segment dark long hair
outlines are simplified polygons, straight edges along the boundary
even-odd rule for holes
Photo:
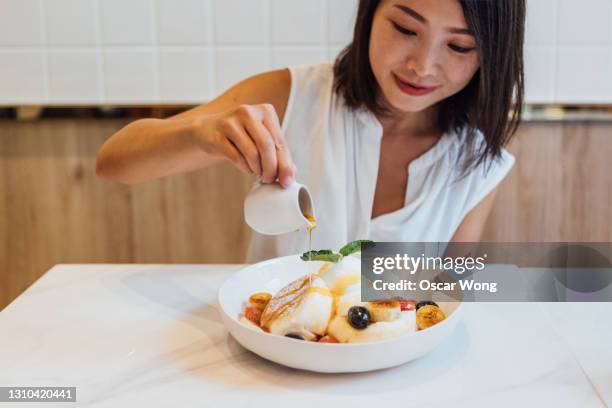
[[[443,132],[454,130],[459,132],[466,128],[467,143],[474,143],[478,129],[483,133],[486,143],[482,146],[475,146],[477,153],[465,157],[464,170],[500,156],[502,147],[508,142],[520,124],[524,93],[523,48],[526,6],[524,0],[459,0],[468,26],[474,33],[480,58],[480,66],[469,83],[464,89],[441,102],[439,123]],[[350,108],[356,109],[364,107],[375,113],[383,115],[388,114],[389,110],[378,96],[378,85],[369,61],[369,43],[373,18],[380,0],[360,0],[354,29],[353,40],[338,56],[334,65],[334,91],[343,97]]]

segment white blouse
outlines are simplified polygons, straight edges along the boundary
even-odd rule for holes
[[[465,215],[491,191],[505,176],[514,165],[514,157],[504,149],[500,160],[494,162],[487,168],[482,164],[460,179],[461,163],[460,151],[465,135],[450,132],[443,135],[433,147],[411,162],[407,170],[409,175],[404,208],[371,219],[383,130],[375,115],[365,109],[353,111],[345,105],[342,98],[333,92],[333,64],[327,64],[291,68],[291,89],[282,129],[297,168],[296,179],[308,187],[313,197],[317,226],[312,235],[312,248],[337,250],[350,241],[358,239],[370,239],[375,241],[434,242],[449,242]],[[308,249],[307,231],[297,231],[277,236],[267,236],[252,232],[247,258],[249,263],[284,255],[302,253]],[[483,135],[479,133],[480,142],[484,142]]]

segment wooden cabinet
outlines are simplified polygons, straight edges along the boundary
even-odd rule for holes
[[[503,183],[485,232],[484,241],[542,242],[577,241],[588,242],[612,242],[612,123],[597,123],[524,123],[508,148],[516,157],[515,167]]]

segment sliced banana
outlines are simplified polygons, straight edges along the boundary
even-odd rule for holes
[[[446,317],[442,309],[437,306],[433,305],[426,305],[419,308],[416,312],[416,319],[417,325],[420,330],[426,329],[444,320]]]
[[[374,322],[393,321],[399,318],[401,313],[401,306],[399,301],[395,300],[386,300],[384,301],[375,301],[367,302],[366,307],[370,313],[371,317]]]
[[[249,306],[257,308],[261,310],[265,309],[265,308],[272,297],[273,296],[269,293],[263,292],[259,292],[254,294],[249,297]]]

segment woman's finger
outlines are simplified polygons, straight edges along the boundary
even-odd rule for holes
[[[277,113],[272,104],[267,104],[263,105],[264,111],[263,122],[264,126],[268,129],[274,141],[277,154],[277,176],[280,184],[284,187],[289,186],[293,181],[295,177],[295,167],[290,150],[283,135]]]
[[[262,123],[262,112],[258,116],[254,113],[245,118],[244,122],[245,128],[257,147],[259,153],[262,170],[261,175],[263,183],[271,183],[275,181],[277,177],[278,168],[277,155],[274,140],[269,131]]]
[[[232,141],[228,139],[224,139],[221,145],[222,150],[224,155],[237,167],[245,174],[253,174],[249,166],[244,158]]]
[[[262,168],[260,156],[256,145],[243,126],[239,123],[228,125],[228,130],[225,135],[229,139],[242,155],[252,172],[258,175],[262,175]]]

